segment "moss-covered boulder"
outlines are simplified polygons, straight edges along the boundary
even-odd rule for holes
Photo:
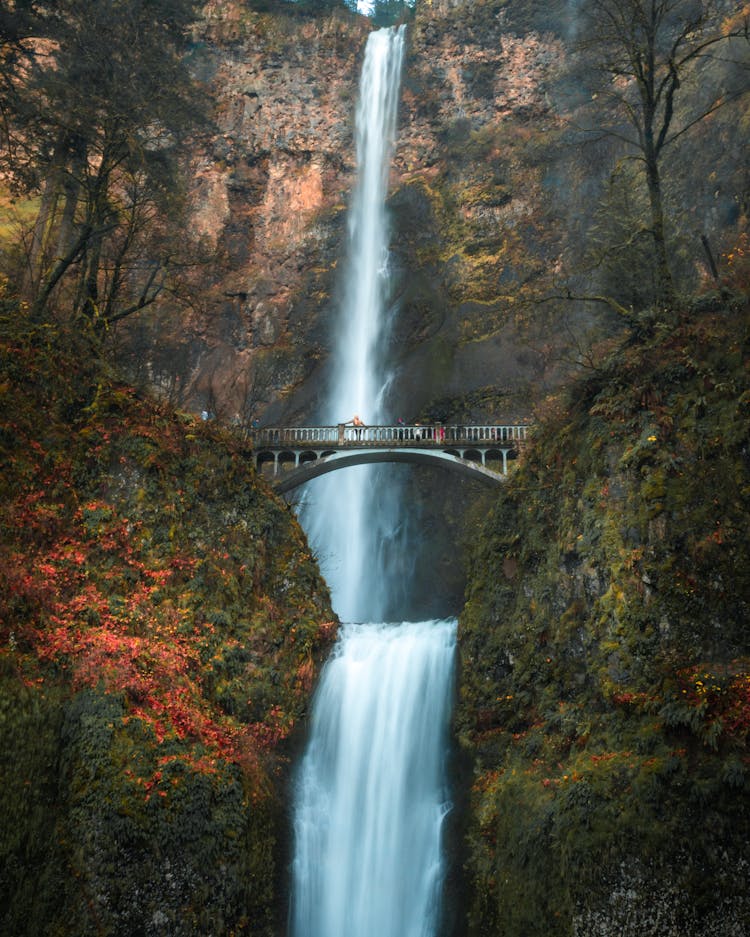
[[[651,323],[616,349],[562,401],[551,401],[527,458],[503,491],[472,561],[468,602],[459,627],[463,661],[457,729],[475,765],[467,859],[472,896],[468,932],[519,937],[743,934],[750,931],[750,901],[748,897],[750,672],[750,312],[748,306],[702,303],[668,326]]]
[[[292,513],[255,476],[249,449],[208,422],[201,422],[139,397],[109,373],[84,337],[72,337],[50,327],[25,331],[6,322],[0,362],[0,452],[4,468],[0,496],[0,802],[0,932],[22,935],[270,934],[278,931],[285,822],[281,797],[295,727],[305,715],[317,666],[335,631],[327,591]]]

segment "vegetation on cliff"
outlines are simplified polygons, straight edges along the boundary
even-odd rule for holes
[[[334,635],[327,592],[293,515],[255,478],[248,449],[215,427],[139,397],[95,357],[89,338],[49,326],[25,328],[8,316],[3,322],[0,370],[0,448],[4,468],[0,509],[0,758],[2,765],[0,860],[0,929],[7,934],[271,934],[274,930],[279,875],[280,791],[290,734],[306,710],[318,662]]]
[[[461,739],[475,760],[468,862],[471,884],[470,933],[518,935],[746,934],[750,921],[746,886],[749,835],[750,627],[750,308],[746,302],[707,298],[695,302],[670,326],[649,322],[622,342],[561,398],[548,404],[527,459],[509,482],[487,525],[472,561],[467,605],[461,620],[462,694],[457,719]]]
[[[190,25],[198,14],[197,0],[135,0],[121,4],[67,0],[34,0],[7,5],[0,17],[0,166],[3,184],[33,217],[33,227],[24,230],[20,214],[2,208],[19,235],[3,264],[3,272],[11,274],[14,293],[29,301],[35,318],[42,321],[54,310],[81,312],[93,320],[112,323],[154,304],[166,289],[173,292],[187,262],[185,244],[178,236],[182,189],[180,169],[181,151],[204,119],[207,91],[193,80],[186,55]]]

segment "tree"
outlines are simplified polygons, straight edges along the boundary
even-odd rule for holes
[[[748,13],[727,16],[720,0],[585,0],[583,49],[605,78],[597,88],[610,106],[611,119],[603,129],[634,151],[642,166],[648,200],[649,234],[652,240],[657,303],[667,308],[674,303],[675,287],[669,252],[663,178],[665,154],[677,140],[719,108],[748,90],[746,74],[736,87],[713,87],[697,90],[720,46],[735,38],[748,37]],[[689,87],[692,93],[681,93]]]
[[[376,26],[381,27],[386,27],[400,22],[404,22],[413,17],[415,0],[372,0],[369,14]]]
[[[189,39],[188,28],[197,15],[197,0],[62,0],[25,5],[24,36],[3,88],[7,169],[18,186],[40,195],[38,215],[27,242],[24,290],[37,319],[46,316],[53,295],[67,282],[66,303],[93,320],[115,320],[147,306],[159,296],[170,254],[164,250],[163,216],[177,207],[179,146],[203,115],[196,103],[207,96],[197,92],[182,56]],[[143,247],[158,248],[147,259]]]

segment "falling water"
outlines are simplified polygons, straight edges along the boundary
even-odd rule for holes
[[[300,516],[321,558],[338,615],[345,622],[331,660],[327,663],[314,702],[310,742],[298,773],[294,819],[295,851],[293,866],[291,926],[293,937],[435,937],[443,872],[441,833],[448,808],[445,761],[455,642],[455,620],[379,624],[386,601],[409,583],[409,563],[397,551],[405,508],[398,500],[396,484],[374,466],[359,466],[311,482]],[[331,387],[324,420],[337,424],[357,414],[368,424],[388,419],[384,400],[390,378],[385,358],[388,338],[388,227],[385,203],[395,130],[405,27],[372,32],[367,42],[356,118],[358,179],[351,207],[345,295],[334,354]]]
[[[442,874],[440,829],[448,807],[444,771],[445,740],[455,635],[453,622],[420,622],[394,626],[352,625],[344,627],[335,655],[328,664],[316,698],[311,740],[301,771],[296,818],[297,851],[294,866],[294,934],[299,937],[430,937],[436,932]]]
[[[388,270],[389,229],[385,203],[395,133],[405,31],[402,27],[371,32],[367,43],[356,116],[357,181],[349,214],[349,234],[344,290],[331,365],[331,377],[327,403],[320,417],[325,424],[337,424],[358,415],[365,423],[375,424],[390,418],[384,403],[390,376],[387,361],[389,279]],[[301,513],[302,522],[319,557],[339,615],[345,621],[381,620],[394,608],[388,599],[407,584],[410,566],[401,559],[400,575],[394,579],[393,554],[403,519],[392,475],[376,466],[361,466],[320,479],[308,486]]]

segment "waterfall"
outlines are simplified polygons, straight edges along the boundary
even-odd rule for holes
[[[448,804],[445,766],[455,644],[455,620],[381,624],[394,596],[409,589],[410,566],[401,536],[408,509],[401,503],[391,467],[358,466],[310,482],[299,513],[330,586],[334,607],[344,624],[315,696],[310,740],[298,772],[295,795],[291,922],[292,937],[434,937],[437,930],[443,869],[441,835]],[[405,27],[371,32],[366,46],[356,118],[357,180],[350,211],[344,295],[333,354],[330,390],[323,419],[336,424],[358,415],[366,424],[387,420],[386,395],[390,377],[387,365],[388,321],[388,223],[385,204],[395,131]]]
[[[315,701],[311,741],[302,765],[295,820],[297,849],[294,863],[293,926],[294,937],[433,937],[436,931],[442,873],[440,832],[447,807],[444,761],[455,633],[453,621],[406,623],[398,627],[349,625],[344,628],[334,657],[328,662]]]
[[[349,235],[343,295],[332,357],[329,396],[320,418],[327,424],[337,424],[358,415],[365,423],[383,422],[387,417],[384,400],[390,377],[386,356],[388,333],[388,247],[389,229],[385,204],[395,131],[405,32],[405,27],[377,30],[368,37],[356,116],[357,180],[349,213]],[[399,577],[393,578],[392,559],[403,516],[391,473],[374,466],[361,466],[317,480],[308,486],[300,516],[332,592],[337,613],[345,621],[382,620],[393,605],[387,600],[408,582],[409,566],[402,564]]]

